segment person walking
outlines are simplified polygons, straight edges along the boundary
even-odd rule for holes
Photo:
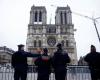
[[[70,59],[67,53],[68,52],[66,52],[62,49],[62,45],[63,44],[59,43],[57,45],[57,50],[58,51],[54,52],[54,56],[52,58],[52,65],[54,69],[55,77],[56,80],[65,80],[66,75],[67,71],[66,66],[67,68],[67,63],[70,63]]]
[[[28,52],[24,51],[24,46],[25,45],[21,44],[19,45],[18,46],[18,51],[15,52],[12,56],[12,60],[11,64],[14,69],[14,80],[26,80],[27,76],[27,72],[28,66],[27,61],[27,57],[38,57],[41,55],[37,54],[32,54]]]
[[[37,80],[49,80],[49,76],[51,72],[51,61],[49,55],[48,57],[48,52],[47,48],[45,48],[43,49],[43,53],[40,58],[39,56],[35,61],[35,65],[37,66],[38,76]]]
[[[87,54],[84,58],[84,60],[88,63],[91,74],[91,76],[92,80],[100,80],[100,53],[95,51],[97,50],[96,49],[94,45],[91,45],[90,51],[91,52]]]

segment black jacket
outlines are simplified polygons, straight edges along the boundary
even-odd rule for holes
[[[38,73],[43,73],[41,75],[45,74],[43,75],[47,74],[50,74],[51,72],[51,60],[49,56],[47,55],[43,55],[45,54],[42,55],[35,60],[35,64],[37,67]],[[41,57],[47,57],[49,59],[46,60]]]
[[[32,54],[28,52],[22,51],[19,51],[15,52],[12,56],[12,63],[11,61],[12,66],[16,69],[27,69],[27,65],[28,67],[27,62],[27,57],[37,57],[41,55],[37,54]]]
[[[71,62],[70,61],[70,59],[68,55],[65,51],[61,50],[57,50],[54,54],[54,56],[52,58],[52,65],[54,69],[59,71],[60,70],[66,70],[67,63]]]
[[[96,52],[92,52],[94,53],[90,53],[86,55],[84,59],[88,64],[90,69],[99,69],[100,71],[100,53]]]

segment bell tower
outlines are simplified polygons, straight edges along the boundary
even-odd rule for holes
[[[56,11],[55,24],[61,25],[72,24],[72,17],[70,8],[67,4],[67,7],[58,7]]]
[[[33,52],[31,51],[34,51],[37,47],[41,47],[45,44],[41,44],[45,42],[42,38],[44,37],[42,37],[46,30],[45,31],[45,26],[42,25],[46,25],[47,21],[47,19],[46,8],[43,6],[34,6],[34,4],[31,8],[30,15],[30,20],[28,26],[28,31],[27,36],[26,47],[27,51]]]
[[[30,24],[46,24],[47,19],[46,18],[46,11],[45,7],[41,6],[37,7],[39,6],[34,6],[34,4],[31,8],[30,15]]]
[[[72,64],[76,64],[77,62],[77,55],[76,48],[76,44],[74,36],[74,26],[72,22],[72,15],[70,7],[68,5],[65,7],[57,7],[56,12],[55,21],[55,25],[58,26],[57,31],[59,32],[58,36],[58,40],[62,43],[64,49],[67,50],[67,53],[68,51],[70,58],[71,56]]]

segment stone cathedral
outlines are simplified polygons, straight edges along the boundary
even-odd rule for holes
[[[71,10],[69,6],[63,7],[57,7],[55,15],[55,24],[47,24],[47,12],[45,6],[34,6],[34,4],[31,8],[30,15],[30,20],[28,26],[28,30],[26,43],[26,47],[27,51],[32,52],[36,50],[38,48],[46,48],[44,47],[48,48],[49,54],[49,55],[53,55],[53,54],[56,50],[56,46],[58,42],[62,43],[63,47],[64,50],[67,51],[69,56],[70,56],[71,60],[71,64],[77,64],[77,56],[76,43],[74,37],[74,25],[72,23],[72,17]]]

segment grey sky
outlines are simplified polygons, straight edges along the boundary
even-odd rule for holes
[[[100,17],[100,0],[0,0],[0,46],[6,46],[15,50],[17,50],[17,46],[16,45],[21,43],[26,44],[27,32],[27,26],[29,22],[30,11],[31,7],[33,4],[37,6],[46,6],[47,12],[47,21],[49,24],[50,20],[50,16],[52,20],[52,23],[54,23],[55,11],[57,6],[65,6],[69,5],[72,11],[75,12],[85,15],[89,16],[90,17]],[[73,23],[76,30],[77,28],[77,31],[75,33],[75,38],[77,46],[77,51],[78,57],[82,55],[82,56],[89,52],[90,48],[90,45],[93,44],[96,46],[98,52],[99,50],[100,52],[100,44],[98,40],[96,32],[92,21],[86,18],[73,14],[72,17]],[[100,19],[98,19],[97,26],[100,33]],[[56,6],[51,6],[51,5],[55,5]],[[52,18],[51,16],[52,13]]]

